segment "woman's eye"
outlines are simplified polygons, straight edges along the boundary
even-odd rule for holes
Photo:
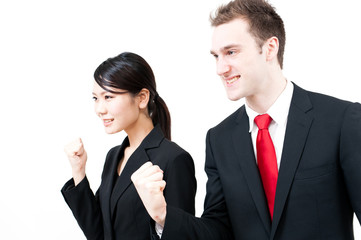
[[[92,98],[95,102],[97,99],[94,95]]]
[[[105,98],[107,100],[112,98],[112,96],[110,96],[106,95]]]
[[[235,52],[236,51],[228,51],[228,55],[233,55]]]

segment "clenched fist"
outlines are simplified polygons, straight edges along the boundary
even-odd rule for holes
[[[64,150],[68,158],[72,168],[72,172],[75,185],[75,186],[80,182],[82,181],[85,176],[85,169],[87,158],[87,154],[84,148],[81,138],[79,138],[71,142],[64,147]]]
[[[147,162],[140,167],[137,171],[132,174],[131,178],[140,197],[148,213],[153,220],[163,227],[164,225],[166,213],[166,202],[163,193],[166,183],[163,179],[163,172],[158,166],[154,165],[150,162]]]

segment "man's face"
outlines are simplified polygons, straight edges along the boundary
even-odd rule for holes
[[[238,100],[244,97],[254,97],[259,91],[260,87],[268,77],[266,71],[267,69],[265,51],[257,44],[253,36],[249,32],[249,26],[248,22],[240,18],[239,18],[215,27],[213,34],[212,41],[211,53],[215,56],[216,60],[217,73],[221,78],[227,93],[228,98],[233,101]]]

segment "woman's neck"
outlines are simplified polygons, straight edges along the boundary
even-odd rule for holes
[[[146,136],[151,132],[154,127],[152,120],[148,117],[143,117],[138,120],[130,129],[125,130],[128,136],[129,142],[129,148],[135,150],[141,143]]]

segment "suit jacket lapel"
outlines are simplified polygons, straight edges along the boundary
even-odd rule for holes
[[[240,110],[238,117],[236,121],[236,126],[233,132],[233,138],[234,148],[236,149],[237,157],[241,166],[242,171],[245,178],[259,214],[261,218],[266,230],[269,235],[271,231],[271,223],[269,213],[265,196],[255,157],[253,147],[251,136],[249,132],[249,120],[244,107],[244,106]]]
[[[115,208],[119,199],[124,193],[128,187],[132,184],[131,178],[130,178],[133,173],[141,166],[146,162],[150,160],[146,152],[147,149],[154,148],[159,146],[164,137],[159,127],[157,125],[146,137],[141,144],[134,152],[130,157],[120,176],[114,187],[113,192],[111,195],[110,203],[112,216],[113,216]]]
[[[294,91],[289,112],[282,156],[281,161],[276,191],[276,195],[274,212],[272,225],[271,238],[272,240],[274,238],[285,204],[287,198],[303,151],[306,141],[313,119],[311,116],[307,115],[307,112],[313,107],[306,91],[300,88],[294,84]]]
[[[98,190],[102,192],[102,194],[100,194],[103,216],[103,223],[105,231],[110,233],[113,232],[113,227],[111,223],[111,214],[112,216],[110,209],[110,197],[113,187],[114,178],[116,177],[116,173],[119,160],[120,154],[125,146],[129,145],[127,137],[123,142],[115,151],[112,155],[107,156],[107,161],[111,162],[110,163],[109,165],[105,165],[103,171],[101,188]]]

